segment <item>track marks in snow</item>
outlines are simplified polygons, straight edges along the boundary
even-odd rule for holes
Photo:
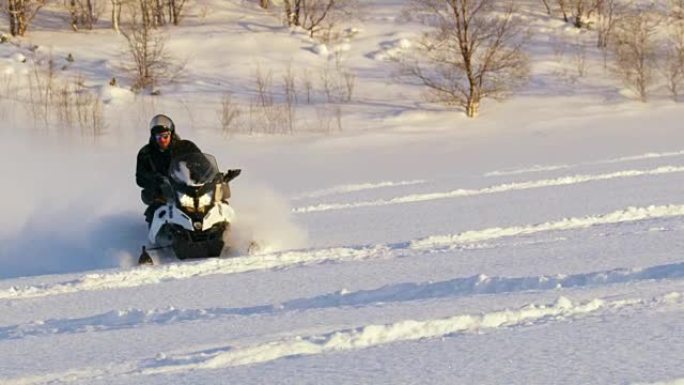
[[[423,180],[412,180],[408,181],[397,181],[399,182],[388,181],[372,183],[352,184],[336,186],[329,188],[315,191],[296,196],[292,199],[299,200],[307,198],[317,198],[329,195],[340,194],[362,191],[382,188],[406,186],[427,183]]]
[[[635,383],[631,385],[684,385],[684,376],[683,378],[673,379],[674,380],[663,381],[652,383]]]
[[[411,249],[455,248],[465,243],[474,243],[498,238],[529,235],[542,232],[576,230],[601,225],[624,223],[655,219],[684,216],[684,205],[660,205],[662,206],[632,207],[612,212],[604,215],[566,218],[556,221],[524,226],[517,226],[502,228],[498,227],[481,230],[473,230],[451,235],[432,236],[411,242]]]
[[[93,316],[74,319],[56,319],[9,326],[0,328],[0,340],[19,339],[31,336],[84,333],[128,329],[152,324],[159,325],[216,319],[222,317],[273,314],[292,311],[301,311],[349,306],[353,307],[380,304],[460,297],[481,294],[508,294],[527,291],[543,291],[567,288],[592,287],[647,280],[684,278],[684,261],[683,263],[662,265],[636,269],[618,269],[570,275],[519,277],[490,277],[481,275],[438,282],[418,283],[402,283],[369,290],[350,292],[342,291],[309,298],[301,298],[274,305],[266,305],[238,308],[178,309],[173,308],[150,310],[135,309],[117,310]]]
[[[602,174],[576,175],[547,179],[502,184],[478,189],[459,189],[443,192],[437,192],[399,196],[393,198],[368,201],[360,201],[345,203],[323,203],[309,206],[294,208],[293,213],[307,213],[359,208],[384,206],[400,204],[415,203],[435,200],[450,199],[482,195],[541,188],[554,187],[624,178],[661,175],[684,172],[684,166],[663,166],[657,168],[645,170],[626,170]]]
[[[529,167],[507,170],[489,172],[484,174],[485,177],[502,176],[517,175],[522,174],[576,168],[574,167],[597,165],[608,164],[612,164],[650,159],[654,159],[684,156],[684,150],[679,151],[665,152],[650,152],[639,155],[600,160],[569,165],[565,164],[557,165],[537,165]]]
[[[183,355],[178,358],[172,357],[165,357],[149,368],[142,370],[142,374],[153,374],[208,369],[215,369],[267,362],[287,357],[333,353],[342,351],[359,350],[399,342],[439,338],[461,333],[482,332],[493,329],[526,326],[532,324],[559,321],[574,317],[626,308],[652,307],[664,304],[682,303],[682,293],[671,293],[664,296],[647,300],[639,299],[613,300],[595,299],[587,302],[575,303],[565,297],[560,297],[555,303],[548,305],[531,304],[515,310],[504,310],[481,314],[456,315],[445,318],[422,320],[406,320],[389,324],[365,325],[351,329],[344,329],[318,335],[302,335],[271,340],[248,346],[231,346],[209,352],[203,351]]]
[[[14,300],[89,291],[136,287],[167,281],[222,274],[234,274],[252,271],[274,269],[330,262],[345,262],[384,258],[394,258],[400,256],[417,256],[446,249],[465,248],[476,246],[480,242],[554,231],[565,231],[581,229],[602,225],[607,225],[684,216],[684,205],[660,205],[662,206],[632,207],[601,215],[568,218],[546,223],[465,231],[457,234],[437,235],[400,243],[290,251],[260,255],[171,264],[152,267],[143,267],[109,273],[90,274],[75,280],[48,285],[13,287],[0,291],[0,300]]]
[[[0,291],[0,300],[7,299],[22,299],[74,293],[86,290],[92,291],[136,287],[161,283],[167,281],[222,274],[234,274],[260,270],[275,269],[294,266],[333,261],[357,261],[372,258],[379,258],[392,254],[390,247],[406,248],[406,245],[389,246],[385,245],[373,245],[360,247],[342,247],[311,250],[291,251],[259,255],[220,259],[211,259],[195,262],[182,262],[166,265],[147,267],[141,267],[109,273],[90,274],[78,279],[57,284],[15,287]]]
[[[613,300],[598,298],[584,302],[575,302],[565,297],[560,297],[552,304],[531,304],[515,309],[507,309],[479,314],[457,314],[449,317],[419,320],[410,319],[384,324],[372,324],[335,330],[322,334],[293,333],[293,336],[266,336],[262,341],[249,345],[232,344],[229,340],[225,346],[206,350],[169,354],[160,353],[156,357],[135,362],[112,363],[104,367],[73,369],[66,372],[45,374],[26,377],[0,379],[4,385],[26,385],[58,381],[62,383],[108,377],[130,378],[131,382],[144,382],[144,376],[153,375],[228,368],[236,366],[258,364],[290,357],[329,354],[345,351],[354,351],[401,342],[433,340],[468,333],[484,333],[496,329],[530,327],[558,322],[572,322],[573,318],[611,313],[623,310],[642,311],[664,306],[681,306],[684,302],[684,295],[676,291],[662,296],[646,299],[637,298]]]
[[[535,165],[530,167],[508,170],[494,171],[485,173],[484,177],[507,176],[549,171],[565,170],[583,166],[610,164],[643,160],[684,156],[684,150],[679,151],[665,152],[651,152],[638,155],[580,163],[576,164],[546,165]],[[340,185],[328,188],[300,194],[291,198],[294,200],[300,200],[310,198],[318,198],[330,195],[349,193],[375,189],[424,184],[429,181],[424,180],[409,180],[405,181],[387,181]]]

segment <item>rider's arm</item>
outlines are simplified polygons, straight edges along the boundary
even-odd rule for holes
[[[154,170],[151,161],[149,152],[144,148],[139,151],[137,158],[136,173],[136,182],[138,186],[147,189],[154,189],[158,187],[160,183],[161,175]]]

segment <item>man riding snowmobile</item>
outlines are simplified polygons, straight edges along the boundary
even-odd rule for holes
[[[180,259],[218,256],[224,246],[224,240],[234,216],[234,212],[227,201],[230,196],[228,182],[241,174],[239,169],[229,170],[224,174],[219,172],[215,158],[208,154],[203,154],[193,142],[181,139],[176,133],[173,121],[165,115],[157,115],[150,122],[150,142],[142,147],[137,156],[136,182],[142,188],[141,197],[144,203],[148,205],[145,215],[149,230],[148,236],[151,244],[155,248],[149,250],[172,249],[176,257]],[[139,263],[144,264],[152,263],[152,259],[144,246]]]
[[[150,132],[150,138],[148,143],[140,149],[137,156],[136,177],[136,183],[142,188],[141,199],[148,207],[145,212],[146,223],[150,224],[154,211],[165,202],[165,192],[169,187],[168,172],[172,157],[193,153],[201,153],[200,149],[191,141],[182,139],[177,135],[173,121],[166,115],[159,114],[153,117],[149,124]]]

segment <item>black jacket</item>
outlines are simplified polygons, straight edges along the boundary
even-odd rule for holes
[[[142,147],[137,155],[136,178],[136,183],[144,189],[155,190],[159,190],[161,179],[160,177],[164,176],[169,177],[168,173],[170,165],[171,159],[178,156],[190,153],[201,152],[201,150],[192,142],[188,140],[183,140],[174,132],[172,138],[169,148],[165,151],[161,151],[155,141],[154,137],[151,137],[149,143]]]

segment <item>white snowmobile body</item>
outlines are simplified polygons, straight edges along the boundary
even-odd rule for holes
[[[161,206],[155,211],[153,220],[149,229],[148,238],[151,244],[157,246],[164,246],[159,243],[165,243],[163,238],[160,234],[164,225],[175,225],[190,232],[206,231],[218,224],[224,223],[229,226],[233,221],[236,216],[235,212],[231,206],[224,202],[216,202],[209,210],[202,220],[193,222],[193,220],[174,204],[168,204]]]
[[[230,227],[236,216],[235,212],[226,200],[231,195],[227,182],[239,174],[240,170],[231,170],[232,175],[224,175],[219,172],[214,156],[194,152],[172,160],[169,174],[170,178],[164,195],[167,203],[156,209],[149,228],[148,237],[150,244],[149,251],[144,247],[139,262],[143,264],[158,262],[161,256],[171,256],[180,259],[216,257],[222,254]],[[148,251],[157,256],[153,259]]]

